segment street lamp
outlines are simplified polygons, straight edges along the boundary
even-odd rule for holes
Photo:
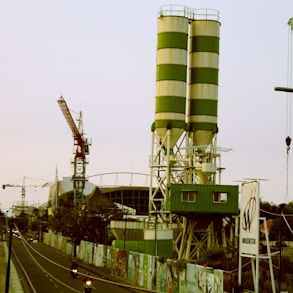
[[[282,253],[281,236],[282,220],[283,215],[283,211],[285,207],[285,205],[287,204],[283,203],[279,205],[280,215],[280,219],[279,236],[279,292],[281,292],[281,275],[282,277],[281,270],[282,257]]]
[[[283,87],[275,87],[274,90],[277,91],[289,92],[293,92],[293,88]]]
[[[290,133],[291,127],[291,100],[289,104],[288,101],[291,99],[288,99],[289,94],[288,96],[287,94],[287,113],[286,130],[289,134],[285,139],[287,147],[287,154],[286,175],[286,193],[285,202],[287,202],[288,198],[288,175],[289,157],[289,153],[291,141]],[[283,216],[283,211],[285,207],[285,203],[283,203],[279,205],[280,213],[281,219],[280,217],[279,239],[279,252],[280,250],[279,259],[279,292],[281,292],[281,270],[282,254],[281,237],[282,219],[284,215]],[[292,38],[289,44],[290,53],[288,56],[288,78],[287,76],[288,85],[291,86],[292,72]],[[280,91],[284,92],[291,93],[293,92],[293,88],[291,87],[274,87],[275,91]],[[293,26],[293,18],[290,18],[288,22],[288,26],[289,25],[291,30],[291,34],[288,34],[292,36]]]
[[[285,202],[289,201],[288,200],[288,177],[289,159],[289,153],[291,142],[291,138],[289,134],[285,140],[287,148],[287,152],[286,171],[286,191]],[[285,87],[274,87],[275,91],[280,91],[289,93],[293,92],[293,88]],[[288,127],[289,129],[292,127],[287,125],[291,124],[291,104],[290,107],[290,112],[287,108],[287,119],[286,124],[287,130],[286,130],[288,133]],[[289,117],[288,115],[289,113]],[[289,133],[290,134],[290,130]],[[292,23],[293,25],[293,22]]]

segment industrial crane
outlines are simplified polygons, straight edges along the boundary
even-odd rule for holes
[[[33,188],[37,188],[41,187],[42,188],[48,186],[48,182],[41,184],[39,182],[34,184],[26,184],[26,179],[30,179],[30,181],[35,181],[35,180],[39,181],[40,179],[25,177],[23,177],[22,182],[22,184],[4,184],[3,183],[2,188],[5,189],[8,187],[14,187],[21,188],[21,212],[24,213],[25,211],[25,204],[26,188],[29,187]]]
[[[57,101],[62,112],[70,128],[73,135],[74,141],[74,160],[72,163],[74,167],[74,172],[72,176],[74,195],[74,204],[77,208],[78,206],[82,207],[84,203],[84,192],[86,180],[85,173],[86,175],[86,163],[87,165],[86,155],[89,155],[89,148],[90,144],[84,136],[83,129],[82,112],[79,113],[78,122],[78,126],[76,126],[66,102],[62,96],[57,100]]]

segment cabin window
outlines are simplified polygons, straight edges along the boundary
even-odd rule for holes
[[[228,194],[227,192],[213,192],[213,202],[216,203],[225,203],[227,202]]]
[[[196,192],[194,191],[181,191],[181,202],[196,202]]]

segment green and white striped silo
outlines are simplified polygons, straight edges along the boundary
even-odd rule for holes
[[[158,20],[157,53],[156,86],[156,94],[155,121],[153,126],[162,141],[166,135],[168,129],[171,131],[170,143],[169,147],[173,147],[186,129],[186,108],[187,74],[187,57],[188,35],[189,21],[184,6],[182,11],[175,11],[175,16],[173,10],[161,10]]]
[[[193,132],[194,143],[196,146],[205,147],[211,143],[215,134],[218,130],[217,123],[218,93],[219,50],[219,42],[220,22],[213,19],[193,19],[190,23],[189,54],[189,72],[187,120],[189,131]]]

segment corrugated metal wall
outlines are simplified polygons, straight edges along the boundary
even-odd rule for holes
[[[167,205],[170,212],[197,213],[209,213],[232,214],[238,214],[238,186],[226,185],[215,185],[193,184],[171,184],[171,195]],[[182,202],[181,197],[181,191],[196,191],[196,198],[195,202]],[[227,192],[227,201],[214,203],[214,192]]]

